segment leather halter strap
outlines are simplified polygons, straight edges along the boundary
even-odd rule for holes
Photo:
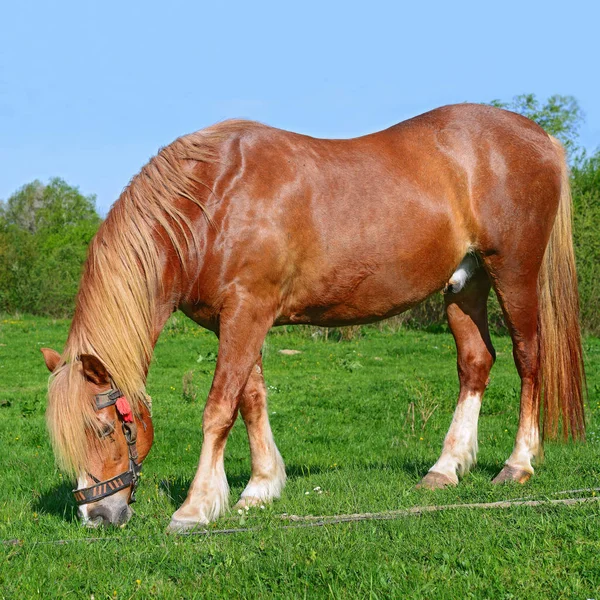
[[[95,396],[96,410],[100,410],[108,407],[115,404],[119,398],[123,396],[122,391],[113,388],[109,390],[101,393]]]
[[[79,505],[90,503],[104,498],[130,486],[133,481],[133,474],[130,470],[110,479],[90,487],[73,490],[76,502]]]
[[[123,433],[128,445],[129,467],[127,471],[108,480],[100,482],[93,475],[89,474],[96,483],[92,486],[73,490],[76,503],[81,505],[97,501],[131,486],[130,503],[135,502],[135,493],[139,480],[139,475],[142,469],[137,450],[137,426],[134,419],[130,422],[125,420],[121,411],[117,410],[122,426]],[[100,410],[116,404],[124,396],[120,390],[113,388],[95,396],[96,410]]]

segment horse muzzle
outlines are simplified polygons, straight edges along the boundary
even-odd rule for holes
[[[129,505],[125,502],[119,501],[116,498],[93,506],[88,506],[84,508],[80,508],[80,513],[86,526],[92,528],[104,526],[115,526],[120,527],[125,525],[132,516],[133,512]]]

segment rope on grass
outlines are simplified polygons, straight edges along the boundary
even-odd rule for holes
[[[418,516],[428,513],[462,509],[481,509],[485,510],[504,509],[521,506],[532,507],[547,505],[573,505],[600,501],[600,496],[588,498],[572,498],[549,500],[520,500],[500,501],[485,503],[466,503],[443,505],[416,506],[412,508],[371,513],[363,513],[320,517],[291,515],[281,517],[295,523],[302,523],[314,525],[324,525],[373,520],[393,520],[413,516]]]
[[[288,523],[277,528],[283,530],[310,527],[320,527],[352,522],[394,520],[431,513],[458,510],[492,510],[507,509],[515,507],[568,506],[600,502],[600,496],[536,500],[519,499],[513,500],[506,500],[484,503],[463,503],[443,505],[432,505],[416,506],[412,508],[368,513],[360,513],[324,516],[304,516],[281,514],[280,519]],[[123,541],[123,537],[128,541],[138,540],[140,536],[89,537],[59,540],[33,541],[32,545],[62,545],[79,542],[93,543],[98,542]],[[227,535],[258,531],[265,528],[259,526],[215,529],[196,529],[174,535],[195,536],[212,536]],[[600,488],[585,488],[587,489],[569,490],[555,492],[550,495],[563,495],[571,493],[594,493],[600,491]],[[25,544],[23,539],[2,540],[2,546],[21,546]]]

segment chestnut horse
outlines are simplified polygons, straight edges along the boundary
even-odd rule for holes
[[[198,469],[184,504],[173,514],[170,529],[183,530],[214,520],[228,507],[228,490],[223,458],[226,441],[239,410],[247,427],[251,454],[251,476],[238,504],[252,505],[278,498],[285,483],[285,469],[270,428],[260,349],[272,325],[311,324],[325,327],[368,323],[394,316],[444,288],[447,317],[456,342],[460,390],[457,407],[440,456],[419,485],[434,488],[452,485],[476,462],[478,413],[495,355],[488,330],[486,305],[491,286],[498,297],[513,341],[514,357],[521,380],[520,418],[514,450],[494,482],[526,481],[533,472],[532,461],[541,453],[540,404],[544,405],[543,433],[556,437],[561,422],[564,437],[584,437],[584,376],[578,314],[578,297],[571,228],[571,202],[566,157],[559,142],[523,116],[483,105],[463,104],[439,108],[374,134],[347,140],[317,139],[246,121],[228,121],[175,140],[144,166],[115,203],[90,246],[65,351],[42,350],[51,375],[47,421],[59,465],[78,478],[77,499],[83,519],[90,524],[126,522],[141,463],[152,445],[153,430],[145,382],[156,340],[170,314],[178,309],[219,337],[218,360],[203,416],[203,442]]]

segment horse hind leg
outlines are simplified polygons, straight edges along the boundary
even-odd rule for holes
[[[584,401],[585,379],[579,322],[579,305],[571,220],[571,199],[568,170],[563,150],[556,138],[550,138],[559,156],[553,174],[560,170],[560,190],[556,186],[556,179],[551,176],[545,177],[546,189],[540,188],[542,179],[536,179],[537,196],[523,206],[521,215],[511,215],[513,224],[524,222],[521,227],[513,227],[510,243],[496,244],[496,251],[484,259],[503,310],[513,343],[513,354],[521,382],[521,395],[519,423],[513,452],[494,482],[516,481],[522,483],[533,473],[531,460],[541,456],[540,413],[543,386],[545,434],[552,437],[558,433],[558,425],[561,418],[565,442],[570,432],[575,440],[585,436]],[[553,197],[559,201],[554,214]]]
[[[478,418],[483,395],[489,380],[489,374],[495,359],[495,352],[490,339],[487,318],[487,300],[491,286],[489,278],[484,269],[477,266],[475,256],[460,264],[468,274],[468,278],[453,277],[445,295],[445,302],[448,321],[457,346],[457,364],[460,387],[459,397],[451,425],[444,441],[441,456],[417,486],[430,489],[441,488],[458,483],[458,477],[464,475],[475,462],[478,448],[477,435]]]
[[[489,257],[487,261],[487,266],[492,278],[494,287],[499,299],[513,343],[513,354],[518,373],[521,379],[521,390],[519,423],[513,451],[493,483],[502,483],[512,481],[524,484],[534,472],[532,460],[540,457],[542,448],[539,423],[540,407],[538,325],[539,301],[537,275],[540,265],[523,265],[521,260],[507,258]]]
[[[263,504],[279,497],[286,481],[285,467],[283,461],[274,441],[268,417],[266,388],[263,375],[262,360],[259,358],[249,378],[240,403],[240,411],[247,429],[251,455],[252,470],[250,479],[235,508],[241,508]]]

